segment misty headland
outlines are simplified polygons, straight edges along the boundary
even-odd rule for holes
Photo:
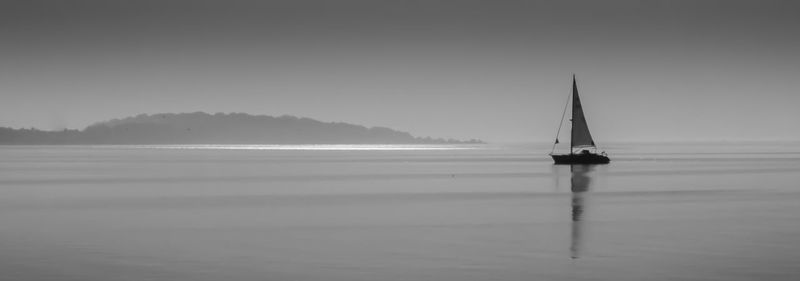
[[[276,117],[265,115],[253,115],[242,113],[223,113],[209,114],[202,111],[192,113],[181,113],[141,114],[136,116],[95,123],[82,130],[66,129],[59,131],[45,131],[32,128],[28,129],[17,129],[0,127],[0,144],[39,145],[88,144],[92,145],[99,144],[479,144],[484,142],[475,139],[461,140],[414,136],[410,133],[383,127],[371,127],[339,122],[324,122],[313,119],[286,115]]]

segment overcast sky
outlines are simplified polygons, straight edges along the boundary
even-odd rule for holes
[[[551,141],[571,85],[571,74],[576,72],[590,129],[598,143],[629,140],[800,139],[800,6],[793,1],[548,1],[265,1],[102,1],[0,1],[0,126],[51,129],[82,128],[96,121],[145,113],[206,111],[278,115],[286,114],[373,126],[385,126],[423,136],[483,139],[489,141]]]

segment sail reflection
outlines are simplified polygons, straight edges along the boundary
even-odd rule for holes
[[[570,251],[572,259],[576,259],[580,256],[582,240],[583,217],[585,212],[585,194],[589,189],[591,181],[589,174],[593,169],[595,165],[571,165],[571,190],[572,194],[571,201],[572,209],[571,240]]]

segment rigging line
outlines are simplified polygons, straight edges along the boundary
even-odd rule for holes
[[[556,136],[556,140],[554,143],[550,154],[554,154],[553,153],[555,149],[560,132],[561,129],[563,125],[563,121],[565,117],[566,112],[569,105],[570,97],[572,96],[572,92],[571,91],[567,98],[564,109],[562,113],[561,121],[560,121]]]

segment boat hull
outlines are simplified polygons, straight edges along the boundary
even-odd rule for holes
[[[611,161],[607,156],[591,153],[583,153],[579,154],[571,154],[555,155],[551,155],[556,165],[557,164],[607,164]]]

